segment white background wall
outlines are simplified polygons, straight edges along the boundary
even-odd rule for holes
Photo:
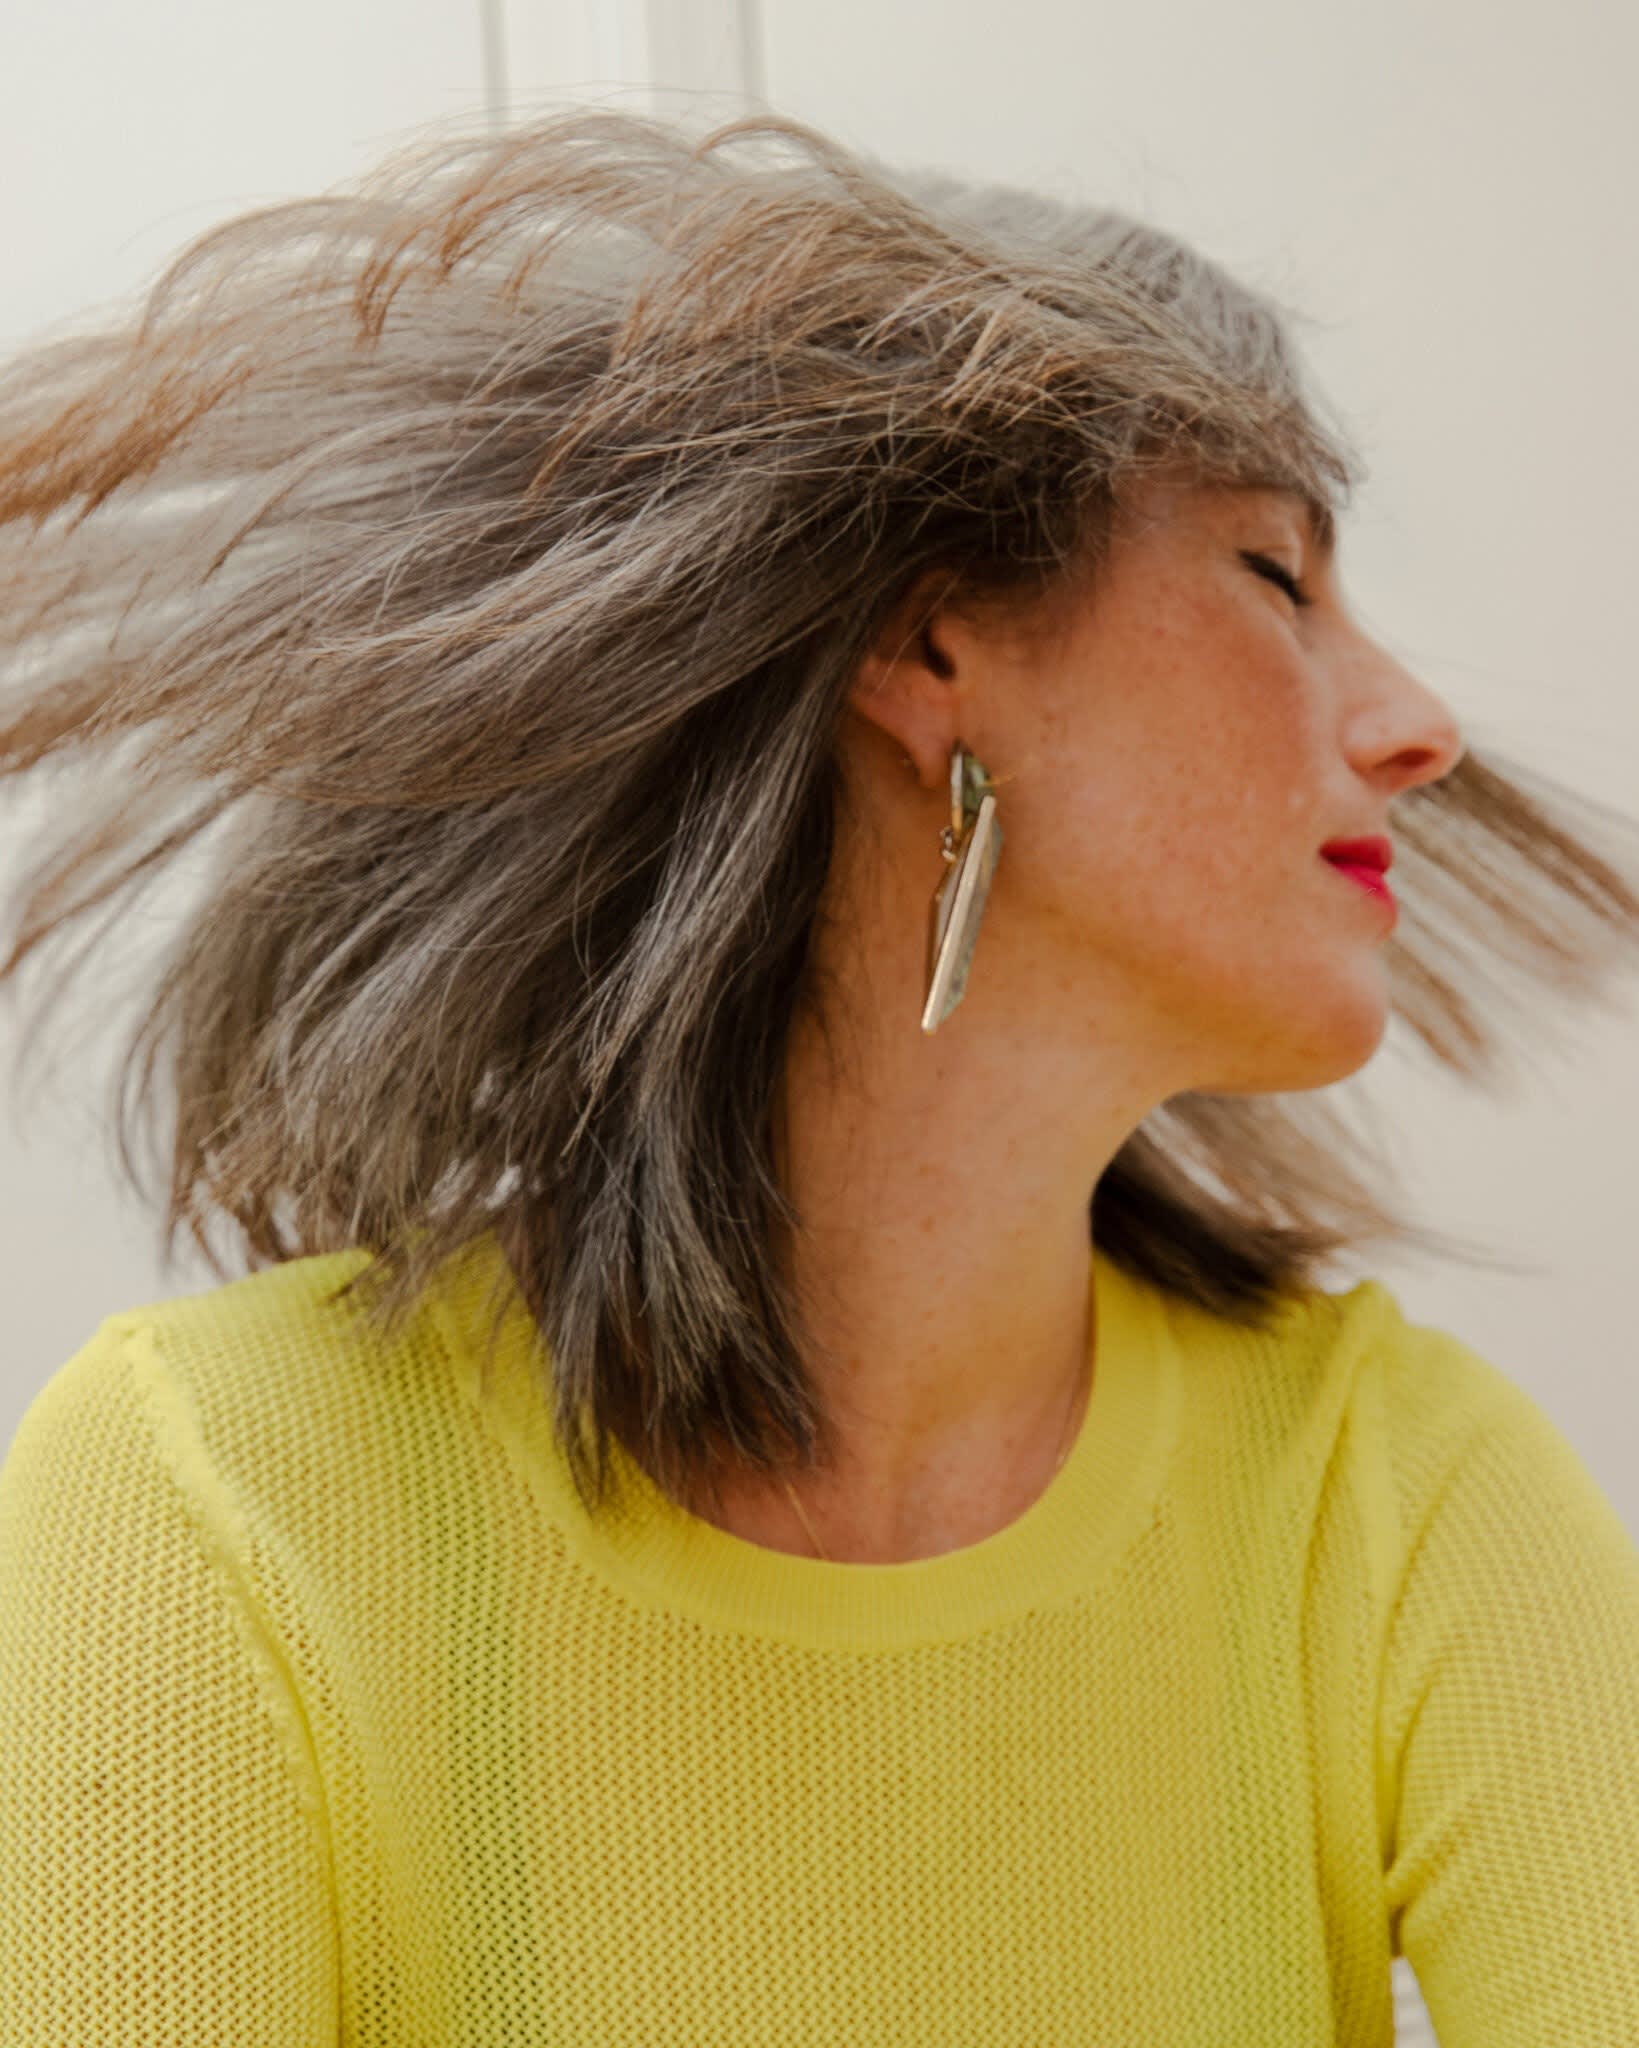
[[[0,296],[0,348],[141,282],[188,236],[229,213],[356,174],[410,123],[493,105],[515,119],[548,94],[642,103],[643,80],[720,117],[766,100],[872,152],[1122,206],[1180,232],[1313,318],[1301,341],[1376,472],[1343,529],[1339,567],[1361,619],[1450,701],[1474,746],[1493,745],[1610,802],[1639,806],[1639,718],[1627,593],[1638,525],[1628,482],[1639,468],[1639,284],[1628,203],[1639,184],[1639,134],[1630,118],[1639,15],[1592,0],[1543,9],[1499,0],[1381,0],[1374,8],[1175,0],[1149,9],[1090,9],[1059,0],[833,0],[583,0],[580,6],[484,0],[288,0],[276,10],[164,0],[77,0],[73,9],[10,9],[0,27],[0,200],[8,260]],[[1517,1276],[1369,1260],[1414,1316],[1459,1331],[1542,1402],[1639,1534],[1639,1359],[1628,1292],[1639,1209],[1628,1189],[1639,1124],[1638,988],[1622,1014],[1544,1020],[1553,1041],[1514,1099],[1460,1098],[1394,1032],[1358,1086],[1400,1134],[1405,1181],[1427,1220],[1491,1244],[1522,1269]],[[107,1160],[106,1064],[70,1070],[22,1131],[10,1104],[0,1114],[0,1227],[10,1340],[0,1372],[0,1445],[45,1377],[114,1309],[213,1282],[200,1263],[160,1270],[150,1221],[117,1193]],[[0,862],[14,862],[29,808],[0,785]],[[1402,2039],[1427,2038],[1413,1982],[1401,1971]],[[0,1060],[16,1027],[0,1007]]]

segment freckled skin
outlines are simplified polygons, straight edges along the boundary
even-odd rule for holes
[[[1015,1519],[1051,1479],[1067,1425],[1098,1414],[1086,1380],[1097,1327],[1088,1287],[1088,1204],[1101,1173],[1147,1114],[1177,1092],[1299,1092],[1343,1080],[1373,1057],[1388,1023],[1384,911],[1320,860],[1323,841],[1394,829],[1393,798],[1451,772],[1464,747],[1448,707],[1359,627],[1293,500],[1164,478],[1137,498],[1095,592],[1047,631],[1002,633],[946,605],[913,632],[917,599],[947,583],[932,572],[863,660],[836,739],[849,792],[815,942],[817,985],[829,991],[830,1043],[800,1014],[789,1043],[776,1162],[806,1227],[791,1257],[812,1333],[805,1354],[840,1437],[835,1465],[798,1476],[805,1524],[778,1482],[732,1479],[711,1519],[753,1541],[812,1557],[811,1525],[831,1561],[896,1562],[968,1545]],[[963,1001],[931,1037],[920,1030],[929,898],[942,873],[937,834],[948,818],[948,751],[959,737],[995,777],[1004,840]],[[1291,571],[1315,602],[1303,610],[1242,558],[1256,551]]]
[[[1316,855],[1328,838],[1392,829],[1391,799],[1451,771],[1463,746],[1449,709],[1353,621],[1337,574],[1312,549],[1296,504],[1280,496],[1177,485],[1150,489],[1092,602],[1077,615],[1054,660],[1019,663],[959,720],[961,736],[995,772],[1017,778],[999,793],[1008,839],[994,886],[998,932],[984,931],[988,976],[1063,1012],[1081,993],[1086,1018],[1142,1046],[1143,1092],[1158,1100],[1181,1088],[1247,1093],[1320,1087],[1354,1072],[1375,1052],[1389,1017],[1381,946],[1390,924],[1367,896],[1350,897]],[[1293,572],[1315,603],[1304,611],[1244,563],[1242,550],[1262,553]]]

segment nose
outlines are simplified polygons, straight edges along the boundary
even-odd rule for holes
[[[1398,787],[1407,788],[1437,781],[1449,774],[1466,754],[1466,741],[1448,704],[1385,649],[1374,645],[1369,669],[1371,688],[1358,700],[1352,722],[1360,745],[1369,755],[1369,764],[1379,772],[1390,763],[1398,773]]]

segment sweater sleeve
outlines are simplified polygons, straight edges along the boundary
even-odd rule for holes
[[[1639,2040],[1639,1553],[1612,1505],[1563,1434],[1526,1392],[1447,1332],[1423,1331],[1438,1349],[1421,1361],[1462,1394],[1471,1421],[1423,1459],[1385,1649],[1380,1707],[1380,1782],[1391,1788],[1392,1840],[1385,1874],[1393,1951],[1410,1962],[1442,2048],[1625,2048]]]
[[[156,2048],[311,2048],[337,2039],[337,1946],[322,1805],[298,1700],[235,1549],[232,1515],[146,1329],[114,1316],[35,1395],[0,1467],[0,2041],[8,2048],[112,2048],[140,2041]]]

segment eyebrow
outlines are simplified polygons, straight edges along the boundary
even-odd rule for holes
[[[1303,517],[1312,548],[1324,563],[1331,564],[1334,559],[1337,534],[1334,516],[1328,503],[1297,489],[1268,482],[1244,481],[1229,488],[1285,502]]]
[[[1336,540],[1335,520],[1329,505],[1302,492],[1285,488],[1276,490],[1273,494],[1296,506],[1305,519],[1311,543],[1316,553],[1325,561],[1330,562],[1334,556]]]

